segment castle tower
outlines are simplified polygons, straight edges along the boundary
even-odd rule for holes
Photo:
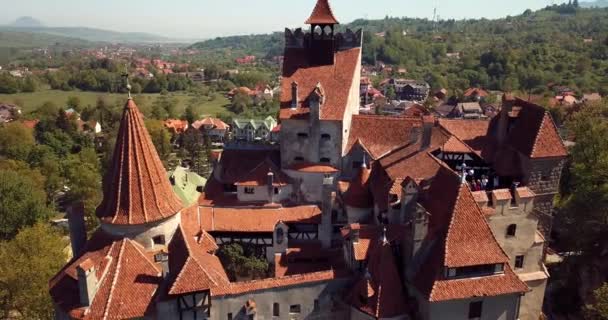
[[[141,114],[133,100],[129,99],[125,105],[113,155],[112,164],[104,180],[103,200],[96,210],[97,215],[101,221],[101,228],[113,236],[133,238],[147,248],[168,243],[174,232],[179,222],[179,213],[183,206],[182,202],[175,194],[167,178],[167,174],[145,127]]]
[[[334,53],[335,49],[334,34],[335,26],[339,23],[333,13],[328,0],[318,0],[310,16],[305,23],[311,25],[310,47],[314,50],[310,50],[311,56],[311,62],[318,65],[330,65],[334,63]]]

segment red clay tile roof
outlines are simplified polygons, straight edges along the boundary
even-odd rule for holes
[[[188,122],[185,120],[173,119],[169,119],[164,122],[164,126],[168,129],[172,130],[175,133],[183,133],[188,127]]]
[[[314,205],[301,205],[303,206],[271,208],[234,208],[200,207],[200,211],[202,228],[209,232],[273,232],[276,223],[280,221],[287,223],[318,224],[321,222],[321,212],[318,206]]]
[[[475,95],[475,94],[480,97],[485,97],[489,95],[488,92],[480,88],[469,88],[464,92],[464,96],[467,97],[469,97]]]
[[[506,141],[515,149],[530,158],[566,157],[568,153],[553,121],[548,112],[542,107],[525,101],[516,97],[515,105],[522,108],[516,121]]]
[[[497,142],[495,140],[489,133],[490,121],[486,120],[454,120],[440,119],[439,122],[440,126],[464,143],[478,155],[487,161],[492,161],[494,157]]]
[[[531,190],[527,187],[520,187],[516,189],[516,191],[520,198],[530,198],[535,197],[536,194]]]
[[[228,277],[218,257],[208,253],[204,246],[200,246],[198,242],[192,240],[195,238],[186,234],[184,230],[180,227],[175,234],[169,247],[170,257],[170,270],[178,274],[170,287],[169,295],[178,295],[193,292],[198,292],[206,290],[214,290],[219,287],[229,285]]]
[[[350,230],[357,228],[359,229],[359,241],[355,243],[352,243],[354,256],[357,261],[367,260],[370,252],[370,245],[374,242],[379,241],[383,231],[381,226],[377,225],[369,225],[351,224],[348,228],[343,228],[344,232],[344,237],[350,238],[352,235]],[[405,236],[407,230],[405,225],[391,225],[387,225],[387,231],[386,235],[389,242],[400,242]]]
[[[468,186],[460,183],[458,175],[443,165],[440,171],[434,179],[423,203],[424,206],[430,214],[429,233],[428,239],[437,239],[426,262],[415,277],[415,286],[431,301],[439,301],[469,298],[479,296],[498,295],[510,293],[522,293],[528,290],[527,286],[510,270],[508,263],[508,258],[494,237],[484,217],[484,213],[477,204]],[[504,264],[505,274],[478,277],[466,279],[455,279],[449,280],[444,277],[445,268],[454,268],[490,264]]]
[[[413,128],[420,128],[423,121],[419,118],[404,118],[364,115],[354,115],[352,121],[349,137],[346,148],[348,153],[355,144],[359,143],[370,155],[375,160],[381,157],[396,148],[410,143],[411,136]]]
[[[369,280],[366,275],[360,279],[358,284],[356,284],[351,296],[351,303],[358,309],[378,319],[387,318],[391,318],[403,315],[408,313],[407,300],[397,267],[396,260],[394,256],[392,247],[388,241],[385,242],[376,238],[371,247],[370,254],[367,265],[369,276]],[[362,299],[363,294],[366,299]]]
[[[215,291],[212,291],[212,296],[216,296],[235,295],[258,291],[278,288],[330,281],[339,278],[343,278],[349,274],[342,270],[327,270],[329,271],[324,271],[281,277],[270,278],[258,280],[239,282],[233,282],[226,286],[217,288]]]
[[[216,118],[210,117],[208,117],[201,120],[198,120],[191,124],[195,129],[199,129],[202,127],[209,126],[213,129],[222,130],[226,130],[230,127],[229,126],[221,120]]]
[[[167,178],[167,174],[145,127],[139,111],[133,100],[129,99],[125,107],[117,137],[111,166],[104,180],[104,194],[103,199],[96,211],[97,216],[104,222],[124,225],[149,223],[173,216],[183,208],[182,202],[173,191],[171,184]]]
[[[36,125],[41,121],[37,119],[33,120],[23,120],[22,122],[25,127],[32,129],[33,129],[37,126]]]
[[[266,159],[241,179],[239,179],[234,183],[239,186],[263,186],[267,185],[268,181],[268,173],[272,172],[274,176],[273,182],[273,186],[283,186],[288,185],[289,177],[282,172],[270,159]]]
[[[486,191],[474,191],[476,192],[472,192],[473,197],[477,203],[482,202],[488,202],[489,200],[488,195]]]
[[[220,170],[219,175],[219,179],[224,183],[235,183],[251,172],[263,162],[269,159],[277,166],[280,164],[280,154],[278,150],[250,150],[230,149],[226,149],[220,154],[219,164],[215,170]]]
[[[285,52],[285,58],[283,68],[281,86],[281,101],[280,119],[307,119],[309,112],[308,98],[319,82],[327,93],[320,111],[320,120],[343,120],[351,90],[360,83],[353,83],[360,60],[361,48],[355,48],[336,52],[334,63],[330,65],[315,65],[309,62],[310,54],[309,49],[301,49],[287,48]],[[298,82],[298,105],[295,109],[291,109],[292,95],[292,82]],[[349,102],[358,106],[359,100],[355,101]]]
[[[321,249],[321,243],[313,242],[313,245],[305,245],[294,248],[289,248],[286,253],[279,254],[275,254],[275,277],[280,277],[298,274],[310,273],[335,269],[340,269],[344,268],[344,262],[341,248],[331,249]],[[294,241],[290,240],[290,245]]]
[[[492,191],[492,193],[496,198],[498,200],[508,200],[512,199],[512,197],[511,192],[507,189],[496,189]]]
[[[361,167],[351,181],[348,188],[342,197],[345,204],[352,207],[359,208],[373,208],[373,200],[371,192],[369,188],[369,179],[371,170],[366,167]]]
[[[462,153],[466,154],[471,153],[475,153],[475,151],[473,150],[463,142],[455,136],[451,136],[446,142],[445,144],[440,147],[441,151],[447,153]]]
[[[99,229],[87,243],[84,254],[71,262],[52,279],[49,284],[51,296],[59,308],[73,317],[81,319],[119,319],[143,317],[150,311],[157,290],[161,280],[160,270],[143,251],[142,247],[137,243],[128,239],[113,241]],[[96,275],[99,282],[99,286],[88,312],[80,305],[76,267],[87,260],[91,261],[95,266]]]
[[[289,167],[287,170],[291,170],[308,173],[333,173],[338,172],[338,169],[330,165],[324,164],[319,164],[304,162],[302,163],[296,163]]]
[[[305,23],[308,24],[339,24],[333,13],[330,5],[328,0],[318,0],[310,16]]]

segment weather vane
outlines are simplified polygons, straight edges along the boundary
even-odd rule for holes
[[[128,98],[131,99],[131,88],[132,88],[129,82],[129,77],[128,68],[125,64],[125,72],[121,75],[125,78],[126,82],[126,86],[128,93]]]

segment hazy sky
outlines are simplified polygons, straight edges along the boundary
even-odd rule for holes
[[[0,4],[4,3],[0,12],[0,24],[6,24],[21,16],[31,16],[50,26],[83,26],[122,31],[149,32],[173,37],[194,38],[205,38],[226,35],[258,33],[283,30],[285,26],[294,27],[301,26],[313,8],[317,0],[146,0],[0,0]],[[341,22],[346,23],[358,18],[381,18],[385,16],[432,17],[434,7],[437,7],[439,16],[443,18],[475,18],[482,17],[493,18],[519,14],[528,8],[537,9],[556,1],[552,0],[364,0],[331,0],[334,13]]]

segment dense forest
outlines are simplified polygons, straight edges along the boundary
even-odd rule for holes
[[[427,19],[386,17],[380,20],[356,20],[339,28],[364,29],[363,63],[374,64],[379,61],[405,68],[408,72],[407,77],[427,80],[435,88],[463,89],[470,86],[478,86],[495,90],[517,90],[539,94],[546,93],[549,84],[557,84],[570,87],[580,94],[586,92],[608,93],[608,80],[605,76],[608,72],[608,9],[582,9],[575,3],[550,6],[538,11],[525,10],[521,15],[492,20],[485,19],[471,20],[443,20],[436,22]],[[227,50],[267,57],[279,54],[284,46],[280,32],[269,35],[253,35],[236,37],[218,38],[195,44],[194,48],[210,50]],[[448,57],[447,53],[458,53],[459,57]]]

